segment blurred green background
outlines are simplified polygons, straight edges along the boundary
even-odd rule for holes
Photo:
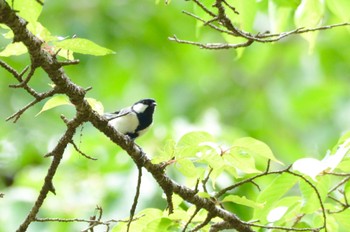
[[[265,142],[270,146],[277,158],[288,164],[299,158],[307,156],[321,158],[336,142],[341,134],[349,128],[350,120],[349,64],[350,60],[349,29],[344,27],[320,32],[314,50],[309,52],[308,43],[299,36],[293,36],[273,44],[254,44],[245,50],[239,59],[235,50],[210,51],[169,41],[168,37],[174,34],[183,39],[211,42],[224,41],[218,33],[208,29],[198,31],[194,20],[180,12],[193,9],[192,3],[184,1],[173,1],[168,6],[161,1],[157,4],[153,1],[119,0],[76,0],[46,1],[39,21],[55,35],[86,38],[113,50],[117,53],[103,57],[75,55],[80,61],[79,65],[65,67],[65,71],[74,82],[84,87],[93,86],[87,95],[102,102],[107,112],[122,108],[142,98],[149,97],[155,98],[158,103],[153,129],[136,142],[152,157],[158,155],[168,138],[176,139],[189,130],[204,130],[216,136],[219,143],[230,144],[234,139],[244,136],[250,136]],[[0,69],[1,100],[0,161],[0,192],[5,193],[5,198],[0,200],[0,232],[14,231],[29,211],[43,183],[50,160],[43,157],[55,144],[66,128],[59,115],[63,114],[68,117],[74,114],[73,107],[62,106],[36,116],[44,103],[40,103],[26,112],[16,124],[4,120],[33,99],[20,89],[13,89],[6,86],[17,82],[8,73]],[[99,159],[96,161],[87,160],[69,147],[54,179],[57,196],[50,193],[39,213],[39,217],[87,218],[94,214],[95,205],[100,205],[104,210],[104,219],[120,219],[128,216],[135,190],[137,169],[128,156],[88,123],[81,132],[76,134],[75,141],[85,153]],[[161,192],[151,177],[145,172],[138,209],[149,207],[159,207],[163,209],[166,205]],[[87,225],[75,223],[33,223],[27,231],[75,231],[84,229]],[[30,83],[40,92],[49,89],[49,80],[44,72],[38,70]],[[28,55],[1,59],[20,70],[29,63]],[[342,22],[331,13],[326,12],[324,24]],[[270,23],[265,16],[257,19],[267,29]],[[9,42],[2,39],[1,46]],[[258,4],[266,4],[266,0]]]

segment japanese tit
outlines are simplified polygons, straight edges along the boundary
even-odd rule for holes
[[[142,99],[131,106],[120,110],[113,113],[105,113],[104,116],[109,120],[109,124],[115,128],[119,132],[130,137],[133,140],[145,133],[151,125],[153,121],[153,115],[155,108],[156,104],[155,100],[151,99]]]

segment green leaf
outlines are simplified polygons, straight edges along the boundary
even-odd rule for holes
[[[36,21],[28,23],[27,28],[30,31],[36,36],[40,38],[42,40],[46,42],[54,40],[57,40],[57,37],[51,36],[51,34],[43,25]],[[22,43],[17,42],[15,43],[11,43],[6,46],[4,50],[0,52],[0,56],[7,57],[12,56],[16,56],[21,55],[27,53],[27,49],[25,45]],[[13,38],[13,33],[14,32],[10,31],[4,34],[5,39],[6,38],[11,39]],[[43,48],[47,50],[51,50],[53,49],[46,43],[44,43]],[[51,54],[55,52],[51,51]]]
[[[341,19],[341,20],[346,22],[350,20],[350,13],[349,15],[350,9],[350,1],[346,0],[327,0],[326,2],[328,7],[335,15]]]
[[[240,152],[245,152],[252,155],[257,157],[258,156],[266,158],[281,164],[283,163],[281,162],[275,158],[270,148],[264,143],[263,142],[250,137],[245,137],[243,138],[237,139],[233,144],[233,149],[238,149],[242,151]]]
[[[300,4],[301,0],[287,0],[289,1],[283,0],[269,0],[269,3],[272,2],[278,6],[279,7],[284,7],[295,8]]]
[[[102,103],[93,98],[86,98],[87,101],[92,108],[94,110],[101,115],[103,115],[104,111],[104,108]]]
[[[222,167],[225,165],[225,160],[224,162],[223,156],[220,155],[215,152],[211,152],[213,153],[206,154],[206,155],[202,157],[203,158],[197,161],[199,162],[203,162],[205,163],[212,168],[215,169]]]
[[[346,229],[350,228],[350,219],[349,221],[350,215],[350,210],[346,210],[341,212],[340,213],[334,214],[333,215],[337,222],[343,226],[343,228],[348,228]]]
[[[350,131],[347,131],[343,134],[342,134],[337,143],[336,147],[334,148],[332,153],[335,153],[338,149],[339,145],[344,144],[349,138],[350,140]]]
[[[39,22],[35,21],[36,22],[32,22],[27,25],[28,30],[30,30],[34,35],[38,37],[42,40],[46,42],[58,40],[59,39],[55,36],[52,36],[50,31],[46,28]]]
[[[102,56],[110,54],[114,54],[115,52],[109,49],[100,46],[89,40],[80,38],[71,38],[73,39],[68,39],[61,41],[56,41],[52,43],[56,46],[56,47],[69,50],[73,52],[84,54],[99,56]]]
[[[206,21],[208,21],[213,18],[212,17],[207,13],[200,7],[197,4],[193,4],[193,10],[194,14],[201,18],[202,19]],[[204,26],[204,23],[198,20],[196,20],[196,36],[199,37],[200,31]],[[212,4],[213,4],[211,0],[204,0],[200,2],[208,9],[212,9]]]
[[[270,211],[267,215],[266,218],[268,222],[273,222],[277,225],[276,221],[280,221],[282,225],[286,222],[294,222],[295,218],[295,214],[296,216],[298,214],[301,207],[301,203],[302,201],[301,197],[297,196],[287,196],[289,197],[284,197],[279,200]],[[287,208],[287,210],[278,220],[278,216],[276,208],[278,208],[281,207],[279,210],[283,210],[283,206]],[[282,218],[283,215],[283,220]]]
[[[265,203],[265,207],[262,209],[255,209],[253,218],[256,219],[262,220],[261,223],[263,223],[267,222],[266,220],[266,216],[270,211],[271,210],[276,207],[278,200],[286,194],[299,180],[299,178],[295,176],[285,173],[283,173],[275,178],[270,184],[270,185],[261,192],[256,201],[260,203]]]
[[[350,172],[350,157],[345,157],[341,163],[337,166],[337,170],[338,169],[344,172]]]
[[[196,168],[191,160],[183,158],[176,161],[176,167],[184,176],[189,177],[197,177],[197,172]]]
[[[282,6],[277,5],[276,1],[272,0],[270,0],[268,6],[269,17],[269,21],[271,26],[271,32],[275,33],[280,32],[286,30],[288,24],[292,14],[292,9],[293,8],[282,5]],[[282,1],[288,3],[292,1]]]
[[[257,12],[257,4],[256,0],[245,0],[243,1],[236,1],[234,5],[236,9],[239,13],[239,15],[238,15],[231,10],[227,8],[226,13],[234,24],[239,28],[243,29],[247,31],[251,31],[253,28],[254,23],[256,14]]]
[[[296,26],[296,27],[301,28],[305,27],[308,28],[313,28],[318,26],[321,24],[323,16],[324,16],[324,1],[322,0],[302,0],[301,4],[298,7],[295,13],[294,21]],[[315,45],[318,32],[312,32],[308,33],[302,33],[301,35],[304,39],[308,41],[309,45],[309,53],[313,50]]]
[[[166,141],[164,146],[162,150],[158,153],[157,152],[153,158],[152,156],[152,163],[156,164],[160,164],[159,163],[171,160],[174,156],[175,158],[175,150],[176,142],[172,139],[170,139]]]
[[[49,110],[58,106],[65,105],[72,105],[69,100],[67,96],[65,95],[58,95],[54,96],[47,101],[42,108],[36,115],[37,116],[43,112]]]
[[[168,218],[163,217],[161,218],[160,218],[153,220],[149,223],[147,225],[142,231],[145,232],[152,232],[167,231],[167,228],[172,224],[172,220]],[[133,230],[130,231],[139,231],[133,229],[135,228],[131,227]]]
[[[233,168],[239,169],[239,171],[249,174],[256,173],[261,173],[261,171],[255,168],[255,160],[250,154],[246,153],[243,151],[235,151],[238,149],[231,149],[229,153],[225,153],[223,156],[226,166]]]
[[[295,23],[297,27],[306,27],[310,28],[314,27],[319,26],[322,21],[322,19],[324,15],[324,1],[322,0],[302,0],[295,13]]]
[[[17,56],[24,54],[27,52],[27,49],[24,44],[20,42],[15,42],[17,43],[11,43],[6,46],[4,50],[0,52],[0,56],[4,57]]]
[[[18,11],[18,13],[17,14],[22,17],[26,20],[31,23],[37,21],[38,18],[41,13],[42,9],[42,5],[37,2],[38,1],[28,0],[17,0],[13,1],[14,5],[14,9]],[[9,3],[10,5],[13,3]]]
[[[320,201],[314,189],[307,183],[303,180],[300,180],[299,187],[303,197],[303,204],[301,212],[308,214],[308,213],[312,213],[319,209],[320,209]],[[331,184],[330,177],[328,176],[323,176],[316,182],[309,180],[317,189],[318,193],[320,194],[321,200],[322,202],[326,199],[329,188],[330,190]]]
[[[222,166],[223,167],[217,167],[213,168],[213,171],[211,172],[210,179],[212,183],[212,188],[215,189],[216,189],[216,180],[225,170],[226,169]],[[236,178],[238,178],[238,174],[236,173],[236,169],[232,168],[231,167],[232,172],[228,172]]]
[[[149,224],[152,228],[157,228],[151,223],[161,223],[160,219],[162,218],[163,214],[162,210],[152,208],[148,208],[148,209],[143,210],[136,215],[135,217],[140,217],[140,218],[132,222],[130,227],[131,231],[141,231],[139,232],[146,231],[144,232],[148,231],[146,230]],[[127,225],[127,223],[119,222],[116,227],[113,228],[112,232],[122,232],[126,231]]]
[[[234,6],[235,8],[239,13],[239,15],[238,15],[230,9],[226,7],[226,14],[231,21],[232,21],[235,26],[246,31],[252,31],[257,11],[257,4],[256,0],[245,0],[243,1],[239,1],[235,2]],[[233,36],[226,33],[221,33],[221,34],[227,43],[234,44],[240,44],[246,42],[246,39],[245,39],[241,37]],[[242,47],[242,48],[235,49],[236,55],[236,59],[237,59],[241,58],[245,50],[246,49]]]
[[[209,194],[206,192],[199,192],[196,194],[200,197],[205,198],[209,198],[207,199],[211,198],[210,194]]]
[[[197,152],[208,148],[205,148],[206,143],[211,142],[214,140],[212,136],[209,133],[205,132],[190,132],[181,137],[176,146],[176,159],[180,159],[186,157],[197,157]]]
[[[327,231],[343,231],[339,229],[339,222],[337,220],[335,216],[335,214],[328,214],[327,217],[327,224],[326,222]],[[322,223],[324,219],[322,214],[320,214],[318,220],[317,219],[315,220],[316,222],[314,225],[318,225],[317,222],[320,223],[319,227],[320,226],[324,225]]]
[[[174,209],[178,209],[180,208],[181,210],[181,206],[180,205],[184,202],[184,198],[183,200],[179,195],[173,194],[172,196],[172,200]],[[163,194],[163,197],[166,201],[166,198],[165,194]]]
[[[193,146],[197,146],[202,143],[214,141],[212,135],[206,132],[200,131],[196,131],[194,132],[190,132],[186,134],[181,137],[177,144],[177,147],[184,147]]]
[[[262,209],[264,207],[264,203],[258,203],[248,199],[244,196],[242,197],[235,195],[228,195],[221,201],[224,202],[231,202],[242,205],[247,206],[253,208],[258,208]]]

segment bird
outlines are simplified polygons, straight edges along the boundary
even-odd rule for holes
[[[110,125],[114,127],[117,131],[127,136],[132,140],[134,140],[145,133],[149,129],[153,122],[153,116],[155,109],[156,105],[157,105],[155,100],[150,98],[145,98],[147,99],[142,99],[138,101],[131,106],[112,113],[105,113],[104,115],[108,120]]]

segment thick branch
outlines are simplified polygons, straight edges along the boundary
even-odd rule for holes
[[[56,171],[62,157],[65,148],[71,141],[76,129],[82,122],[86,120],[90,121],[93,125],[126,151],[139,167],[143,167],[152,174],[155,179],[166,193],[175,193],[179,195],[184,199],[200,208],[204,208],[213,215],[221,218],[226,221],[231,221],[232,227],[239,231],[252,231],[249,226],[245,225],[237,216],[216,206],[211,200],[202,198],[196,195],[197,192],[174,182],[165,174],[163,168],[158,165],[154,165],[142,150],[135,144],[124,136],[117,132],[114,128],[109,125],[107,120],[92,110],[88,103],[84,100],[85,90],[81,87],[76,85],[67,77],[56,58],[40,47],[43,42],[26,29],[26,22],[15,14],[4,0],[0,0],[0,22],[5,24],[12,29],[15,35],[15,41],[19,41],[25,44],[28,49],[33,65],[42,67],[56,86],[67,95],[72,103],[76,107],[78,116],[73,120],[65,133],[53,151],[54,157],[45,180],[44,186],[40,192],[39,196],[32,209],[18,231],[25,231],[29,225],[35,218],[47,194],[52,188],[52,179]]]

